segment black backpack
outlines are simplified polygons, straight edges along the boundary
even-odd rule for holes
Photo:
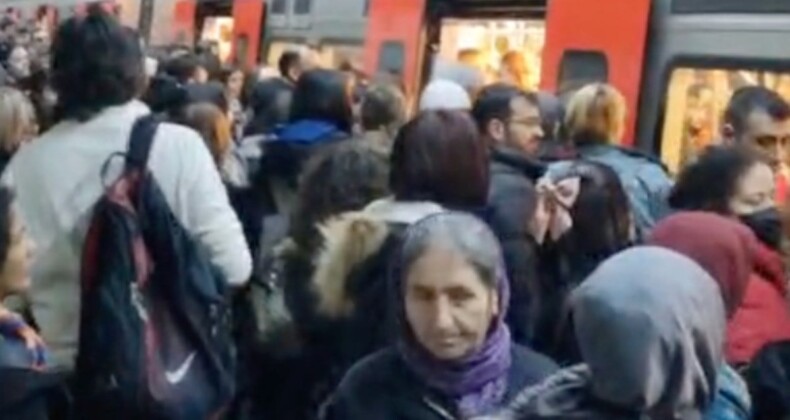
[[[109,186],[95,207],[83,250],[81,281],[82,289],[81,322],[76,376],[77,418],[198,420],[220,418],[232,400],[234,392],[234,358],[231,335],[230,305],[227,285],[194,240],[172,213],[155,179],[147,168],[148,157],[159,122],[151,116],[139,119],[133,127],[123,171],[119,178]],[[102,170],[102,178],[106,177],[108,168],[116,155],[110,157]]]

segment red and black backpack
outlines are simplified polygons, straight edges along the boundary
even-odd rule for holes
[[[84,245],[81,276],[82,296],[80,336],[76,370],[76,390],[77,419],[211,419],[220,418],[234,397],[234,364],[227,285],[201,248],[175,217],[156,181],[147,167],[148,157],[159,123],[154,117],[142,117],[133,127],[122,173],[106,190],[95,207]],[[103,179],[115,154],[110,157],[102,170]]]

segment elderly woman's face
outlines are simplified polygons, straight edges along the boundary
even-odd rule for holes
[[[426,252],[412,264],[408,271],[405,286],[405,309],[407,320],[415,337],[421,345],[435,357],[441,360],[455,360],[474,353],[483,344],[499,308],[497,293],[484,283],[476,270],[458,253],[445,247],[435,245],[428,248]]]

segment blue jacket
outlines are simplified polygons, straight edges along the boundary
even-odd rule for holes
[[[598,143],[577,146],[577,151],[580,158],[609,166],[617,173],[629,199],[637,230],[641,237],[645,236],[659,220],[669,214],[668,196],[673,186],[673,182],[660,161],[638,151],[611,145]],[[550,172],[565,165],[569,166],[570,162],[558,162],[550,166]]]
[[[744,381],[736,371],[727,364],[718,374],[718,391],[713,403],[705,415],[705,420],[748,420],[752,418],[751,411],[751,401],[748,389]]]
[[[59,392],[62,386],[63,379],[61,375],[44,369],[46,362],[46,351],[42,348],[32,351],[26,347],[25,342],[13,331],[24,324],[14,319],[2,319],[0,323],[0,391],[0,415],[3,419],[46,420],[50,417],[48,411],[50,406],[61,407],[61,396]]]

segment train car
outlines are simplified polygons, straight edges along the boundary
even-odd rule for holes
[[[252,66],[258,63],[266,17],[266,0],[175,0],[172,26],[176,41],[183,43],[193,41],[208,40],[218,42],[220,54],[224,61]]]
[[[15,19],[27,19],[46,20],[50,28],[59,21],[70,16],[83,13],[90,3],[101,3],[109,11],[117,15],[125,24],[139,29],[140,33],[151,45],[157,46],[176,44],[191,45],[199,41],[215,41],[220,48],[220,52],[226,62],[234,61],[243,64],[253,65],[258,61],[265,21],[266,0],[108,0],[98,1],[72,0],[8,0],[3,3],[5,13]]]
[[[598,81],[611,83],[624,93],[628,106],[627,143],[659,154],[673,171],[695,155],[699,149],[717,140],[720,115],[732,91],[745,84],[764,84],[790,99],[790,8],[790,3],[771,0],[549,0],[371,0],[365,51],[365,68],[370,73],[389,73],[398,75],[410,93],[418,92],[440,60],[459,60],[470,51],[480,52],[482,66],[492,72],[508,49],[520,50],[531,57],[532,88],[538,88],[563,95],[586,83]]]

